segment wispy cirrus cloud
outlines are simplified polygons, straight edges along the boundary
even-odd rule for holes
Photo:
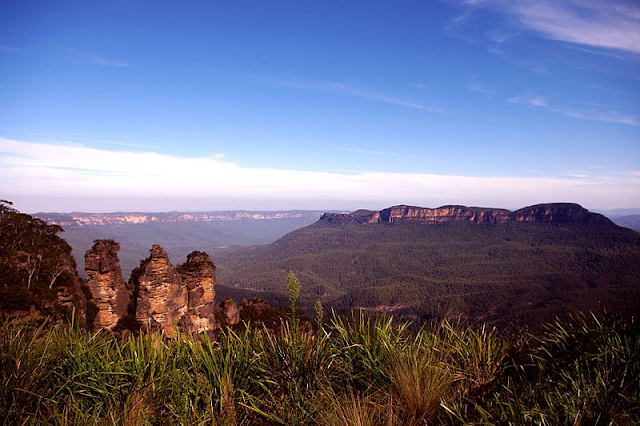
[[[415,109],[433,113],[444,113],[443,109],[384,93],[373,89],[347,84],[336,82],[291,80],[287,81],[272,81],[271,83],[275,85],[294,89],[316,91],[354,97],[393,105]]]
[[[636,207],[640,198],[640,176],[629,174],[613,180],[602,178],[598,174],[573,176],[470,176],[393,172],[323,172],[289,169],[244,167],[218,154],[189,158],[148,152],[99,149],[75,145],[34,143],[0,138],[0,185],[3,189],[3,198],[12,199],[21,210],[34,211],[56,208],[63,211],[168,210],[228,209],[233,208],[259,209],[383,207],[405,203],[434,207],[446,204],[486,205],[516,208],[541,202],[556,201],[572,201],[591,207]]]
[[[5,46],[0,46],[0,52],[11,53],[16,52],[20,52],[23,50],[21,49],[16,47],[3,45]]]
[[[466,85],[467,89],[473,92],[484,94],[490,96],[494,94],[493,90],[489,89],[485,84],[480,83],[475,75],[470,75],[467,79]]]
[[[509,2],[512,6],[511,12],[515,14],[524,25],[538,32],[548,38],[588,46],[621,50],[640,54],[640,7],[637,2],[625,3],[616,1],[572,0],[570,1],[541,1]]]
[[[520,96],[510,97],[507,101],[511,103],[523,104],[531,106],[545,108],[549,108],[548,101],[545,97],[534,95],[524,95]]]
[[[476,10],[489,9],[513,21],[511,26],[527,29],[545,38],[589,47],[611,49],[640,54],[640,4],[636,2],[629,2],[618,0],[601,1],[597,0],[482,0],[480,1],[461,1],[463,11],[449,22],[449,28],[462,26],[470,20]],[[499,44],[509,38],[509,32],[502,31],[497,33],[489,31],[487,37]]]
[[[129,67],[133,65],[131,63],[120,59],[107,57],[93,52],[83,52],[73,49],[57,45],[57,49],[63,53],[70,61],[83,64],[88,64],[101,66],[118,67]]]
[[[545,97],[537,95],[523,95],[509,98],[507,101],[511,103],[521,104],[529,106],[543,109],[551,113],[557,114],[572,118],[585,120],[606,122],[610,123],[636,126],[640,126],[640,120],[634,116],[622,114],[615,110],[602,110],[596,105],[592,104],[593,108],[585,110],[559,106],[550,103],[549,99]]]

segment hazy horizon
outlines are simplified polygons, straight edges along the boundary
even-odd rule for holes
[[[593,211],[640,207],[640,6],[637,2],[461,0],[381,2],[211,2],[205,1],[140,3],[121,0],[88,2],[29,0],[6,0],[0,8],[0,196],[24,212],[69,212],[259,210],[332,210],[379,209],[400,204],[434,207],[451,204],[515,209],[546,202],[575,202]]]
[[[231,209],[188,210],[127,210],[105,211],[84,211],[80,210],[68,211],[57,210],[43,211],[23,211],[24,213],[33,214],[68,214],[72,213],[81,214],[127,214],[131,213],[148,214],[157,214],[180,213],[190,214],[195,213],[223,213],[243,211],[249,213],[268,213],[291,212],[317,212],[321,213],[332,212],[346,213],[358,210],[365,210],[378,211],[394,206],[386,206],[382,207],[375,207],[369,208],[365,207],[340,209],[336,208],[300,209],[295,208],[289,209],[247,209],[243,208]],[[604,214],[609,217],[618,217],[635,215],[640,214],[640,208],[614,208],[612,209],[587,209],[592,212]],[[488,208],[505,209],[513,211],[530,206],[523,206],[511,208],[498,206],[476,205],[465,206],[465,207],[474,208]],[[439,208],[447,205],[420,205],[415,207],[432,208]],[[546,203],[537,203],[540,204],[548,204]]]

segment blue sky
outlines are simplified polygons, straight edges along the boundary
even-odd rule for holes
[[[260,209],[336,209],[381,208],[400,203],[435,207],[446,203],[516,208],[541,202],[571,201],[592,209],[640,207],[640,6],[637,1],[322,1],[56,1],[0,0],[0,198],[10,199],[22,211],[70,211]]]

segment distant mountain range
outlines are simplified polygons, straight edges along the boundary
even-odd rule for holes
[[[46,221],[51,224],[61,225],[65,228],[108,225],[145,224],[156,223],[210,222],[215,221],[233,221],[249,219],[256,220],[291,219],[318,219],[325,211],[305,211],[301,210],[285,211],[250,211],[238,210],[233,211],[187,212],[169,212],[153,213],[131,212],[101,213],[84,213],[80,212],[62,213],[37,213],[32,216]]]
[[[112,239],[121,243],[122,248],[119,254],[123,273],[126,277],[149,254],[149,250],[154,243],[162,245],[172,259],[183,259],[189,253],[195,250],[205,251],[214,257],[221,251],[239,247],[270,243],[288,233],[317,221],[324,211],[297,211],[227,211],[150,213],[130,212],[108,213],[37,213],[32,215],[50,223],[62,226],[65,231],[61,235],[73,247],[73,256],[83,272],[84,253],[90,249],[95,239]]]
[[[347,214],[326,214],[316,223],[288,234],[271,244],[240,249],[231,253],[221,253],[217,258],[219,285],[275,292],[283,292],[286,272],[295,271],[303,285],[302,301],[310,305],[317,299],[339,310],[362,308],[373,311],[390,311],[420,320],[451,316],[533,325],[574,310],[596,310],[602,307],[618,311],[637,312],[640,307],[640,234],[618,226],[602,215],[590,212],[576,204],[542,204],[515,211],[449,206],[432,209],[409,206],[396,206],[376,212],[358,211]]]
[[[632,215],[616,217],[612,218],[612,221],[618,225],[640,232],[640,214],[634,214]]]

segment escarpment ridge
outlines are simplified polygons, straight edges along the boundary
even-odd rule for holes
[[[570,203],[550,203],[529,206],[513,211],[502,209],[470,207],[459,205],[448,205],[435,208],[428,208],[415,206],[399,205],[377,211],[359,210],[348,214],[332,213],[326,213],[320,218],[321,222],[341,224],[346,223],[358,223],[362,224],[404,222],[410,221],[431,224],[437,224],[451,222],[464,222],[497,224],[527,222],[552,223],[576,223],[613,224],[610,220],[600,214],[590,212],[578,204]]]
[[[618,226],[602,215],[590,212],[576,203],[535,204],[515,211],[461,206],[444,206],[435,209],[403,205],[376,211],[359,210],[348,214],[326,213],[317,223],[290,233],[270,245],[250,247],[218,255],[218,281],[222,286],[277,291],[281,284],[283,271],[293,270],[304,284],[300,300],[311,307],[317,298],[340,313],[355,309],[391,312],[421,321],[453,316],[532,326],[566,312],[602,308],[612,311],[637,312],[640,296],[640,233]]]

